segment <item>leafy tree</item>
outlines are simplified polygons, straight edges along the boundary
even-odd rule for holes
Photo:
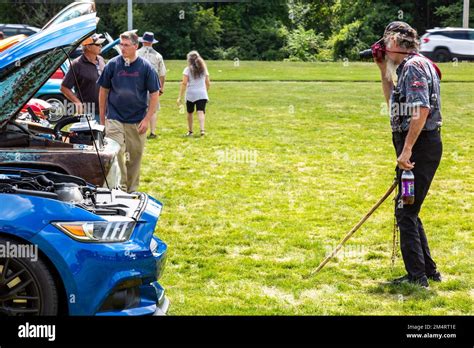
[[[301,24],[297,28],[289,32],[285,33],[287,37],[287,41],[286,45],[284,49],[288,54],[290,60],[303,61],[313,61],[317,60],[317,55],[319,51],[323,48],[324,44],[323,34],[316,34],[313,29],[306,30]]]
[[[462,25],[463,4],[462,0],[452,4],[438,6],[435,10],[435,14],[440,20],[441,26],[446,27],[450,26],[453,27],[461,27]],[[470,1],[471,7],[469,19],[470,23],[474,21],[474,5],[472,1]]]
[[[206,9],[200,8],[195,14],[192,27],[192,31],[190,34],[191,40],[199,51],[204,57],[215,58],[214,50],[220,45],[222,30],[221,26],[222,26],[220,18],[214,15],[214,11],[212,8]]]
[[[134,15],[134,25],[140,36],[146,31],[152,31],[160,42],[155,47],[168,59],[183,59],[190,50],[196,49],[207,59],[278,60],[289,58],[293,60],[318,60],[357,59],[358,51],[367,47],[382,36],[385,26],[391,21],[404,20],[418,30],[420,37],[427,29],[439,26],[460,26],[462,21],[462,0],[268,0],[253,0],[242,2],[203,2],[135,3],[133,7]],[[67,4],[58,1],[38,0],[33,4],[24,0],[4,0],[0,5],[0,23],[22,23],[41,27]],[[127,7],[125,3],[106,3],[98,2],[97,7],[98,15],[101,19],[98,25],[98,32],[109,32],[114,38],[127,29]],[[474,18],[474,1],[471,0],[471,23]]]

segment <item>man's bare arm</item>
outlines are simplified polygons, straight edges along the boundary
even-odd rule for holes
[[[99,110],[100,122],[103,126],[105,124],[105,120],[106,108],[107,98],[109,91],[110,90],[103,87],[100,87],[99,94]]]
[[[66,97],[69,101],[73,102],[76,106],[78,114],[83,112],[83,106],[80,100],[79,99],[70,88],[68,88],[63,85],[61,85],[60,90]]]
[[[147,132],[148,126],[151,119],[151,118],[156,111],[157,106],[159,101],[159,91],[150,94],[150,99],[146,115],[139,125],[139,134],[142,134]]]
[[[389,105],[389,103],[392,91],[394,87],[393,81],[387,77],[386,70],[387,72],[387,64],[385,60],[380,61],[374,58],[374,62],[376,63],[380,70],[381,74],[382,87],[384,96],[386,100],[387,105]]]
[[[161,76],[159,77],[160,83],[160,95],[164,93],[164,89],[165,81],[166,76]]]

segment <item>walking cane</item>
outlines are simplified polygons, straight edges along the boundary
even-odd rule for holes
[[[372,214],[389,196],[394,190],[398,186],[398,181],[396,177],[393,183],[384,195],[370,210],[349,232],[344,238],[337,246],[332,252],[332,253],[325,258],[320,264],[317,269],[311,272],[307,277],[310,277],[317,273],[336,255],[346,242],[362,225]]]

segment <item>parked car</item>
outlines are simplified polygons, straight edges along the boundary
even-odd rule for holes
[[[67,116],[67,104],[68,100],[62,93],[60,89],[62,81],[70,67],[70,63],[67,59],[53,74],[46,82],[36,93],[33,97],[41,99],[51,104],[52,108],[49,117],[50,122],[55,123],[62,119],[63,117]]]
[[[79,45],[85,35],[83,31],[92,32],[96,29],[85,28],[80,29],[73,25],[57,24],[23,40],[0,54],[0,104],[2,108],[0,115],[0,163],[13,167],[18,166],[33,168],[42,168],[66,174],[76,175],[95,185],[114,187],[119,183],[119,175],[117,156],[120,146],[112,139],[104,138],[104,127],[91,121],[92,131],[87,120],[77,116],[64,119],[57,123],[54,128],[42,127],[37,124],[26,125],[15,122],[23,106],[48,79],[66,60],[66,53]],[[79,15],[77,19],[87,18],[87,14],[74,10]],[[79,3],[79,8],[90,3]],[[70,127],[67,131],[62,129]]]
[[[65,132],[50,135],[46,128],[21,125],[17,119],[20,110],[48,78],[65,60],[64,51],[71,52],[86,38],[96,31],[96,15],[93,3],[80,2],[69,5],[58,16],[69,20],[52,23],[38,34],[24,40],[0,54],[0,203],[0,245],[2,252],[0,256],[0,314],[15,315],[151,315],[163,314],[167,311],[169,302],[158,280],[162,274],[166,260],[167,245],[153,235],[163,204],[146,194],[139,192],[128,194],[123,191],[95,186],[83,178],[95,179],[88,173],[97,169],[97,156],[102,157],[105,168],[113,154],[104,146],[96,156],[92,148],[79,143],[73,144],[63,136]]]
[[[1,52],[14,45],[22,40],[28,36],[21,34],[17,35],[11,36],[2,40],[0,40],[0,52]]]
[[[36,27],[22,24],[0,24],[0,31],[4,32],[5,38],[21,34],[28,36],[32,35],[40,31],[41,29]]]
[[[420,48],[421,53],[431,59],[438,62],[445,62],[450,61],[454,58],[461,60],[474,60],[474,29],[460,28],[449,28],[437,28],[428,30],[420,39],[421,43]]]

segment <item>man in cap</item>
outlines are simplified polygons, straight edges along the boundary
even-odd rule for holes
[[[404,22],[391,22],[385,30],[383,39],[385,58],[376,60],[381,72],[383,92],[390,109],[390,120],[392,131],[392,138],[397,157],[397,173],[399,180],[403,170],[411,170],[415,178],[415,204],[403,204],[400,191],[396,201],[395,214],[400,233],[400,244],[407,275],[394,280],[393,283],[397,284],[406,282],[428,287],[428,279],[441,282],[441,276],[431,256],[426,235],[419,213],[441,159],[442,145],[440,130],[442,121],[440,109],[440,74],[436,66],[426,58],[418,53],[419,43],[417,31]],[[394,85],[393,78],[394,72],[398,77],[396,85]]]
[[[152,48],[152,45],[159,42],[154,38],[154,34],[151,32],[145,32],[142,38],[138,40],[144,45],[137,51],[138,56],[143,58],[147,60],[152,66],[158,75],[160,82],[160,88],[159,93],[161,96],[164,92],[164,87],[166,75],[166,68],[163,59],[162,55]],[[157,115],[156,113],[160,107],[159,103],[157,109],[153,115],[150,121],[150,133],[149,138],[156,138],[156,131]]]
[[[101,34],[94,34],[82,42],[83,54],[72,62],[71,66],[64,78],[61,85],[61,91],[69,100],[75,104],[78,113],[84,113],[93,115],[99,123],[99,87],[96,82],[104,69],[105,65],[105,61],[100,55],[102,45],[105,40]]]
[[[99,99],[100,123],[106,125],[106,132],[108,137],[118,142],[121,147],[118,160],[121,171],[121,187],[124,191],[133,192],[137,190],[139,185],[141,162],[149,123],[158,105],[160,84],[156,73],[150,63],[137,55],[138,43],[138,37],[135,32],[129,31],[120,34],[120,46],[122,54],[109,60],[102,74],[97,82],[100,86]]]

